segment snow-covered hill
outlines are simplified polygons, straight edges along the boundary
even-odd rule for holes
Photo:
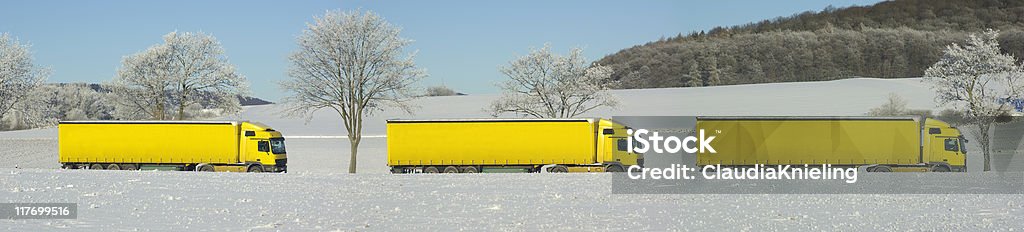
[[[934,94],[919,78],[895,79],[856,78],[832,81],[760,84],[688,88],[611,90],[621,103],[616,109],[604,108],[590,112],[584,116],[600,117],[629,116],[698,115],[706,116],[717,115],[743,116],[766,115],[827,115],[842,116],[863,115],[871,108],[883,104],[890,93],[895,93],[908,100],[908,107],[914,109],[935,109]],[[418,107],[413,114],[407,114],[399,110],[392,109],[381,112],[366,119],[364,135],[382,135],[384,131],[384,120],[395,118],[470,118],[491,117],[484,110],[498,94],[476,95],[432,97],[419,98],[412,103]],[[231,118],[264,122],[289,135],[345,135],[344,128],[335,112],[327,110],[316,112],[306,124],[303,119],[282,117],[283,106],[278,105],[249,106],[240,116]]]

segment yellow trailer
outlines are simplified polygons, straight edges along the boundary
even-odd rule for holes
[[[263,124],[245,121],[61,121],[58,126],[59,152],[59,161],[65,169],[97,169],[118,170],[159,169],[198,171],[286,172],[287,157],[282,134]]]
[[[718,153],[698,153],[697,165],[751,166],[756,164],[769,165],[818,165],[827,164],[852,167],[866,166],[868,171],[888,172],[893,171],[966,171],[966,151],[960,131],[946,123],[935,119],[914,117],[698,117],[696,129],[717,132],[714,148]]]
[[[626,151],[626,127],[605,119],[437,119],[433,120],[387,120],[387,159],[393,173],[407,173],[418,172],[433,173],[444,172],[448,173],[503,172],[538,172],[545,170],[552,172],[586,172],[623,171],[626,165],[642,164],[642,155]]]

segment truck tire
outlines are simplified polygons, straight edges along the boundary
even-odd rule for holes
[[[556,173],[566,173],[568,172],[568,168],[565,166],[561,165],[557,165],[553,167],[552,167],[549,172]]]
[[[950,172],[951,170],[949,166],[943,165],[935,165],[929,170],[932,172]]]
[[[108,170],[119,170],[121,169],[120,165],[116,164],[110,164],[105,168]]]
[[[423,168],[423,173],[439,173],[439,171],[437,167],[432,166],[428,166],[428,167]]]
[[[137,165],[133,164],[125,164],[120,168],[123,170],[137,170],[139,169]]]
[[[459,169],[457,167],[453,166],[448,166],[444,168],[444,173],[459,173]]]
[[[197,168],[196,170],[200,172],[214,172],[215,170],[213,166],[208,164],[200,164]]]
[[[76,165],[72,164],[62,164],[62,169],[76,169],[77,167]]]
[[[104,166],[101,164],[93,164],[89,166],[89,169],[96,170],[104,170]]]
[[[880,165],[881,166],[876,166],[872,169],[868,171],[870,172],[892,172],[892,169],[888,166]]]
[[[262,166],[257,164],[258,165],[251,165],[247,170],[247,172],[256,173],[260,173],[264,171]]]
[[[622,165],[615,164],[611,164],[606,167],[606,172],[623,172],[625,171]]]
[[[462,168],[462,173],[477,173],[480,171],[474,166],[467,166]]]

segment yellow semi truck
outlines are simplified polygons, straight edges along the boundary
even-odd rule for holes
[[[196,171],[273,172],[287,172],[287,157],[282,134],[263,124],[245,121],[61,121],[58,126],[59,152],[59,161],[64,169],[145,170],[154,169]]]
[[[697,154],[697,165],[750,166],[757,164],[766,165],[818,165],[829,164],[833,166],[864,167],[870,172],[914,171],[934,171],[939,172],[966,171],[966,157],[965,140],[958,129],[936,119],[916,117],[697,117],[696,129],[715,132],[714,147],[718,153],[703,152]]]
[[[643,165],[643,155],[627,151],[626,127],[608,119],[586,119],[444,119],[422,120],[388,120],[386,125],[387,135],[387,163],[393,173],[442,173],[511,172],[604,172],[621,172],[629,165]]]

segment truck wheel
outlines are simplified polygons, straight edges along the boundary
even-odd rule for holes
[[[892,170],[890,167],[886,166],[877,166],[871,170],[869,171],[872,172],[892,172]]]
[[[452,166],[448,166],[444,168],[444,173],[459,173],[459,169],[456,167]]]
[[[423,173],[439,173],[439,171],[437,167],[432,166],[428,166],[423,169]]]
[[[213,172],[215,171],[213,166],[208,164],[203,164],[198,167],[200,168],[197,168],[197,171],[202,172]]]
[[[608,165],[605,170],[607,171],[605,172],[623,172],[625,171],[623,167],[621,165],[613,164],[612,165]]]
[[[125,164],[120,168],[123,170],[138,170],[138,166],[134,164]]]
[[[566,173],[568,172],[568,168],[565,166],[561,165],[557,165],[553,167],[552,167],[549,172],[556,173]]]
[[[116,164],[109,164],[106,169],[109,170],[119,170],[121,169],[120,165]]]
[[[93,164],[89,166],[89,169],[96,170],[103,170],[104,168],[102,164]]]
[[[462,173],[477,173],[480,171],[474,166],[467,166],[462,169]]]
[[[248,169],[247,171],[253,173],[260,173],[264,171],[261,165],[251,165]]]
[[[949,172],[951,171],[949,167],[945,165],[936,165],[931,168],[931,172]]]
[[[76,165],[72,164],[62,164],[62,169],[76,169],[77,167]]]

